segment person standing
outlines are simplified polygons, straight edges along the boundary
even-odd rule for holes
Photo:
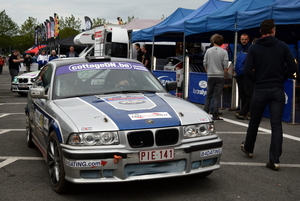
[[[20,59],[20,54],[19,50],[14,50],[14,51],[10,57],[9,58],[9,70],[11,77],[11,82],[13,81],[14,77],[18,75],[20,66],[20,62],[22,62],[25,60],[21,58]]]
[[[142,53],[143,51],[142,62],[146,68],[150,71],[151,71],[151,58],[149,53],[148,53],[146,45],[143,45],[141,48]]]
[[[32,59],[30,54],[26,54],[25,59],[24,57],[24,62],[22,63],[24,63],[26,68],[26,72],[30,72],[31,67],[32,63]]]
[[[237,56],[235,68],[236,74],[236,80],[238,85],[238,89],[239,97],[241,101],[241,104],[240,111],[235,114],[234,116],[239,119],[249,119],[249,116],[247,115],[250,110],[250,100],[251,100],[249,92],[252,84],[250,80],[246,77],[244,75],[244,67],[245,61],[247,54],[247,52],[251,44],[250,42],[250,38],[248,34],[245,33],[241,35],[240,40],[241,44],[238,46],[237,51]]]
[[[45,53],[45,51],[40,52],[42,53],[37,57],[38,66],[38,70],[40,70],[47,62],[48,64],[48,57]]]
[[[219,116],[219,112],[218,107],[219,109],[220,98],[222,94],[225,82],[224,78],[226,77],[228,70],[228,55],[227,51],[222,48],[221,47],[224,41],[223,36],[218,34],[214,34],[210,39],[213,44],[213,47],[209,48],[206,52],[204,56],[203,64],[208,77],[207,89],[207,93],[204,110],[209,113],[211,102],[213,99],[213,120],[223,120]]]
[[[52,49],[51,54],[49,57],[49,62],[53,60],[53,59],[57,59],[59,57],[56,55],[56,51],[54,49],[53,51]]]
[[[138,43],[135,44],[135,48],[137,51],[137,60],[141,62],[142,62],[143,58],[142,59],[143,54],[142,49],[141,51],[140,44]]]
[[[71,45],[69,49],[71,50],[66,54],[66,57],[78,57],[79,56],[77,52],[74,51],[74,47],[72,46]]]
[[[1,55],[0,58],[0,74],[2,74],[4,63],[5,65],[5,60]]]
[[[297,66],[289,48],[285,43],[275,38],[276,29],[274,21],[271,19],[266,19],[260,25],[260,30],[262,37],[259,39],[249,48],[244,68],[244,75],[254,82],[254,90],[250,106],[250,118],[245,141],[241,143],[241,150],[250,158],[252,158],[259,125],[261,121],[263,113],[267,105],[269,105],[270,112],[271,132],[271,141],[269,151],[269,161],[265,167],[275,170],[279,170],[279,159],[282,153],[282,145],[283,137],[282,122],[281,120],[283,113],[285,101],[284,85],[284,81],[293,75],[297,70]]]

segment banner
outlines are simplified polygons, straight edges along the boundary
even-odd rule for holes
[[[282,121],[289,122],[291,121],[292,113],[293,89],[293,81],[290,79],[288,79],[288,80],[284,82],[285,101],[284,111],[283,112]],[[269,118],[270,118],[270,111],[269,106],[268,104],[264,112],[263,116]]]
[[[56,39],[59,35],[59,18],[57,14],[55,12],[54,14],[54,25],[55,23],[54,28],[54,39]]]
[[[34,39],[34,45],[37,46],[38,44],[38,27],[35,28]]]
[[[85,27],[86,31],[92,29],[92,23],[91,19],[87,16],[84,17],[85,21],[85,25],[86,29]]]
[[[46,20],[47,32],[47,39],[48,41],[51,37],[51,24],[49,20]]]
[[[174,81],[176,81],[176,72],[174,71],[168,71],[158,70],[154,70],[153,73],[156,78],[157,76],[157,79],[161,82],[164,87],[165,87],[167,82]],[[175,95],[176,91],[172,91],[168,93],[171,93],[169,94]]]
[[[54,38],[54,29],[55,23],[54,22],[54,18],[50,16],[49,18],[50,24],[50,28],[51,26],[50,31],[51,37],[49,38]]]
[[[45,24],[42,23],[41,26],[41,35],[42,41],[46,41],[46,33],[47,33]]]
[[[117,18],[119,25],[123,25],[123,22],[121,17],[117,17]]]
[[[191,72],[190,74],[189,72],[189,83],[188,96],[188,100],[192,102],[201,104],[205,104],[206,97],[207,91],[207,74],[205,73],[195,73]]]

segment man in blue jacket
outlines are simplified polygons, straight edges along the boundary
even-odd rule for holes
[[[248,51],[244,69],[244,75],[254,82],[254,91],[251,102],[250,109],[250,119],[245,142],[242,142],[241,147],[242,151],[250,158],[252,158],[259,125],[266,106],[269,105],[271,126],[271,143],[269,153],[269,161],[266,167],[275,170],[279,170],[279,159],[282,153],[282,145],[283,137],[282,124],[281,120],[283,113],[285,101],[284,86],[284,81],[293,75],[297,70],[297,66],[288,46],[283,42],[274,37],[276,32],[275,22],[271,19],[266,19],[260,25],[260,31],[262,36],[255,44],[251,45]]]

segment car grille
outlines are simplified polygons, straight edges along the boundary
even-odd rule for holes
[[[28,78],[19,78],[18,81],[20,83],[28,83]]]
[[[154,141],[157,146],[161,146],[172,145],[177,143],[179,138],[179,131],[176,129],[163,129],[165,130],[160,130],[156,131],[155,136],[152,131],[146,131],[132,132],[128,133],[127,137],[129,144],[132,148],[151,147],[154,145]]]

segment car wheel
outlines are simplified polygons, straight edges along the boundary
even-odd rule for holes
[[[65,179],[65,174],[62,156],[62,153],[59,140],[57,138],[56,134],[53,130],[50,135],[47,151],[47,159],[50,177],[50,179],[52,186],[53,190],[58,193],[63,193],[66,191],[68,183]]]
[[[32,133],[31,129],[30,120],[28,115],[26,115],[26,137],[27,145],[30,149],[31,148],[35,147],[35,145],[33,141],[32,140]]]
[[[29,93],[25,92],[18,92],[18,94],[24,97],[27,97],[27,94]]]
[[[200,178],[204,178],[210,175],[213,171],[209,171],[205,172],[197,174],[197,177]]]

